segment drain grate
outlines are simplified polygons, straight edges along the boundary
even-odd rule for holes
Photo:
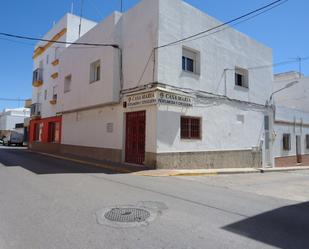
[[[138,208],[114,208],[105,213],[104,217],[109,220],[115,222],[142,222],[149,218],[151,213],[146,210]]]

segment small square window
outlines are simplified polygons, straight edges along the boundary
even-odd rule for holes
[[[198,74],[200,73],[200,58],[199,53],[189,49],[185,48],[183,48],[182,55],[182,70],[184,71],[193,73]]]
[[[72,77],[73,76],[69,75],[65,77],[64,82],[64,93],[70,92],[71,90],[71,83]]]
[[[181,117],[181,122],[180,126],[181,130],[181,139],[200,139],[201,137],[201,120],[200,118],[188,117]]]
[[[235,70],[235,85],[238,86],[246,88],[249,88],[249,77],[248,70],[241,68],[236,67]]]
[[[100,80],[101,69],[100,64],[100,60],[99,60],[95,62],[93,62],[90,66],[90,83],[95,82]]]
[[[291,138],[290,134],[283,134],[283,150],[288,151],[292,150],[291,149]]]

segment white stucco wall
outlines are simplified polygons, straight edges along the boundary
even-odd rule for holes
[[[78,48],[75,46],[71,46],[64,51],[60,56],[59,101],[57,112],[60,112],[109,103],[119,102],[120,86],[120,52],[118,49],[111,47],[93,47],[95,46],[89,47]],[[101,23],[99,24],[78,40],[77,42],[82,43],[115,44],[117,36],[114,28],[117,24],[121,15],[120,13],[114,13]],[[90,65],[94,62],[100,60],[100,80],[95,82],[90,83]],[[71,75],[71,91],[64,94],[64,81],[66,76]]]
[[[30,115],[30,110],[27,108],[18,108],[16,109],[6,109],[1,113],[0,114],[0,130],[10,130],[15,129],[15,125],[19,123],[24,123],[25,118],[29,117]]]
[[[239,105],[225,103],[221,101],[212,101],[207,104],[199,104],[199,107],[187,108],[164,106],[159,106],[157,127],[158,139],[157,152],[181,152],[233,150],[250,150],[254,147],[259,146],[264,134],[264,118],[265,112],[263,109],[255,110],[245,107],[241,108]],[[202,122],[202,138],[197,140],[186,140],[180,138],[180,120],[181,116],[187,116],[200,117]],[[236,115],[244,115],[244,123],[239,122]]]
[[[281,89],[289,83],[295,81],[300,82],[286,89],[279,92],[274,95],[274,102],[276,105],[298,110],[306,112],[309,112],[309,77],[304,77],[300,78],[298,73],[291,72],[286,74],[281,74],[275,77],[274,86],[274,91]]]
[[[122,105],[114,105],[112,106],[92,109],[63,115],[62,130],[62,144],[67,144],[72,145],[114,149],[122,150],[125,145],[125,113],[135,111],[145,110],[144,108],[123,109]],[[150,106],[146,108],[146,142],[145,147],[146,152],[156,152],[156,118],[157,120],[156,106]],[[107,132],[107,123],[113,123],[113,132],[111,133]]]
[[[163,48],[158,50],[158,81],[166,84],[210,92],[218,94],[225,94],[225,78],[224,69],[234,69],[236,66],[246,68],[272,64],[272,50],[232,28],[200,39],[189,41]],[[180,0],[160,0],[159,23],[159,46],[161,46],[216,26],[221,23],[208,15]],[[269,97],[272,91],[272,69],[269,67],[257,70],[249,70],[249,89],[247,89],[235,86],[234,70],[226,71],[227,96],[233,98],[256,103],[264,104]],[[182,47],[184,46],[200,53],[200,58],[201,70],[200,74],[187,73],[182,71]]]

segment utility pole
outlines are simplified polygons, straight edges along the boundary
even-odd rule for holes
[[[301,57],[297,57],[297,58],[299,65],[299,78],[303,77],[302,76],[302,58]]]
[[[120,0],[120,12],[123,13],[123,0]]]
[[[83,8],[84,0],[81,0],[81,6],[80,17],[79,32],[79,39],[81,35],[82,20],[83,12]]]

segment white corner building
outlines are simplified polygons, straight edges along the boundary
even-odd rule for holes
[[[37,45],[34,55],[34,71],[32,117],[30,128],[30,149],[54,153],[68,154],[115,162],[142,165],[152,168],[195,168],[252,167],[273,166],[274,162],[272,133],[273,115],[272,109],[267,104],[273,91],[273,79],[272,68],[266,67],[254,71],[255,67],[272,64],[272,50],[232,28],[220,32],[173,44],[170,43],[220,24],[220,22],[181,0],[142,0],[136,6],[124,13],[115,12],[98,24],[83,19],[79,36],[79,17],[68,14],[45,35],[44,39],[72,42],[97,44],[92,46],[72,44],[63,45],[51,42],[42,42]]]

